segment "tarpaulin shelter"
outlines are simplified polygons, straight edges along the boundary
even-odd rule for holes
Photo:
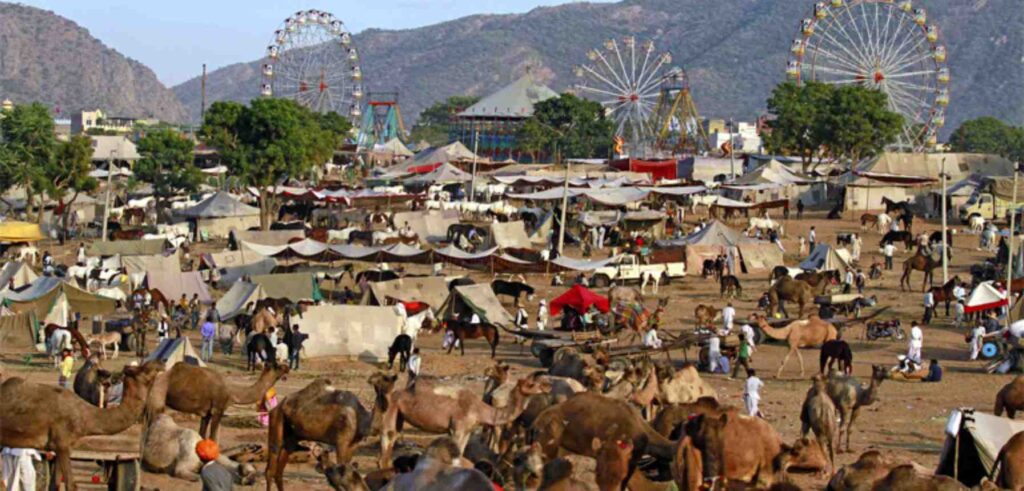
[[[502,249],[510,248],[519,249],[528,249],[532,247],[530,239],[526,232],[524,221],[511,221],[506,223],[499,222],[495,222],[490,225],[491,232],[489,238],[490,245],[498,247]]]
[[[221,321],[229,321],[239,314],[245,311],[247,305],[250,303],[254,304],[266,297],[262,288],[257,284],[239,281],[233,284],[228,292],[216,302],[216,309],[220,317]]]
[[[283,230],[253,231],[236,229],[230,233],[231,240],[236,245],[241,242],[246,242],[254,244],[269,245],[285,245],[296,238],[300,239],[305,238],[305,230]]]
[[[784,264],[784,256],[782,251],[774,243],[761,242],[746,242],[738,245],[743,266],[746,273],[752,273],[770,270],[776,266]]]
[[[330,356],[347,356],[374,363],[387,360],[388,348],[396,336],[402,333],[404,321],[392,307],[341,305],[313,305],[299,317],[293,317],[292,321],[300,326],[300,330],[310,336],[303,346],[303,356],[310,358]]]
[[[610,166],[619,170],[644,173],[650,174],[653,181],[668,179],[672,180],[677,179],[678,162],[675,160],[655,160],[649,161],[637,159],[623,159],[611,161]]]
[[[405,182],[410,183],[443,184],[470,182],[473,178],[471,174],[460,169],[448,163],[445,163],[430,172],[412,177],[405,180]]]
[[[0,347],[9,352],[35,352],[37,341],[37,324],[35,316],[31,311],[17,314],[0,316]]]
[[[268,258],[260,254],[242,249],[234,251],[226,251],[209,253],[201,255],[201,262],[204,267],[213,269],[218,268],[225,268],[243,266],[243,265],[257,263]]]
[[[374,282],[369,283],[369,289],[362,302],[366,305],[387,305],[386,298],[391,298],[406,302],[416,301],[425,303],[435,310],[439,309],[444,303],[448,296],[448,285],[445,277],[410,277],[386,281]]]
[[[513,326],[513,318],[502,305],[488,284],[457,286],[453,288],[443,306],[439,309],[443,318],[449,319],[456,318],[473,313],[477,314],[483,322],[509,327]]]
[[[553,211],[547,211],[539,220],[536,227],[529,237],[532,245],[546,246],[551,239],[551,235],[556,219]]]
[[[973,313],[998,308],[1008,304],[1005,293],[996,288],[992,281],[985,281],[976,286],[969,296],[965,305],[965,313]]]
[[[163,362],[166,370],[171,369],[175,364],[183,362],[189,364],[202,367],[206,366],[187,337],[184,336],[180,338],[170,339],[164,339],[146,358],[143,363],[156,360]]]
[[[656,242],[657,247],[674,247],[683,246],[687,271],[701,271],[705,260],[714,260],[718,255],[727,254],[728,248],[733,247],[739,248],[759,243],[754,239],[746,236],[717,220],[712,220],[700,230],[692,233],[681,239],[661,241]],[[756,258],[761,256],[755,252]]]
[[[584,313],[592,306],[596,307],[601,313],[607,313],[610,308],[609,300],[605,297],[595,293],[583,286],[578,284],[572,286],[569,290],[550,302],[549,306],[550,314],[555,315],[559,314],[565,307],[569,307],[579,313]]]
[[[181,271],[179,256],[176,252],[175,254],[165,255],[161,254],[151,255],[127,256],[119,258],[123,266],[129,274],[155,272],[162,272],[177,273]]]
[[[401,228],[407,223],[422,243],[439,242],[447,239],[447,231],[449,226],[459,223],[459,213],[454,210],[447,211],[434,210],[422,211],[396,212],[392,220],[396,227]]]
[[[183,295],[190,300],[197,294],[201,303],[208,304],[213,302],[206,284],[198,271],[181,272],[165,271],[148,271],[146,278],[147,288],[159,290],[169,302],[177,302]]]
[[[39,276],[26,263],[19,261],[12,261],[5,264],[2,270],[0,270],[0,292],[7,291],[13,289],[18,289],[36,280]]]
[[[41,240],[45,238],[38,224],[16,221],[5,221],[0,223],[0,242],[14,243],[19,242],[33,242]]]
[[[277,266],[277,261],[272,258],[266,258],[258,262],[246,264],[238,266],[227,267],[218,269],[219,278],[216,283],[216,288],[227,288],[247,276],[250,277],[271,274]]]
[[[1024,430],[1024,421],[1018,421],[964,408],[952,410],[946,426],[946,437],[935,474],[953,477],[966,486],[971,487],[977,486],[983,479],[992,475],[1000,451],[1011,437]]]
[[[179,215],[194,219],[201,237],[226,237],[234,229],[246,229],[260,225],[260,212],[259,208],[248,205],[223,190],[218,192],[194,206],[179,212]]]
[[[129,256],[142,256],[162,254],[168,247],[167,239],[149,239],[147,240],[137,240],[115,241],[106,242],[100,241],[93,242],[90,246],[88,252],[90,256],[106,256],[121,255],[122,257]]]
[[[31,312],[42,322],[66,326],[73,313],[79,313],[85,318],[110,315],[115,311],[116,305],[115,301],[83,290],[57,277],[41,277],[19,291],[9,291],[0,293],[9,302],[12,310],[19,313]]]
[[[288,274],[276,274],[252,276],[252,282],[262,286],[266,298],[283,298],[295,302],[303,300],[310,301],[319,301],[324,299],[319,286],[313,274],[309,273],[290,273]]]
[[[800,268],[807,271],[837,271],[844,272],[851,267],[847,253],[845,258],[839,250],[828,244],[823,244],[819,243],[815,247],[804,261],[800,262]]]

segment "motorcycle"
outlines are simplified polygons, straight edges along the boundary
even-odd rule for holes
[[[895,341],[903,341],[906,337],[906,332],[901,326],[900,320],[890,320],[888,321],[873,321],[868,323],[865,334],[867,339],[871,341],[877,340],[883,338],[888,338]]]

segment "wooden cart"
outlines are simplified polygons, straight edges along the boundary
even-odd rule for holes
[[[139,491],[142,483],[141,455],[139,451],[138,440],[114,437],[88,437],[81,440],[78,445],[79,449],[72,450],[71,461],[76,486],[80,489],[105,489],[109,491]],[[56,461],[48,461],[37,478],[37,489],[57,490],[58,486],[50,477],[56,475]]]

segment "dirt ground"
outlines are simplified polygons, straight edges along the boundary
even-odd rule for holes
[[[940,385],[887,381],[881,386],[879,402],[862,412],[852,435],[853,453],[838,455],[838,465],[850,463],[864,450],[877,448],[905,457],[931,469],[936,466],[944,439],[943,427],[952,408],[974,407],[991,412],[996,391],[1013,376],[985,374],[982,362],[970,362],[963,329],[955,329],[939,308],[938,318],[924,330],[924,359],[939,358],[946,374]],[[817,365],[817,349],[803,350],[806,376],[800,376],[797,360],[791,359],[780,380],[773,376],[786,350],[780,343],[758,346],[752,364],[766,384],[762,394],[762,408],[768,421],[790,442],[799,436],[799,409]],[[423,353],[423,372],[482,388],[484,369],[492,363],[483,341],[469,341],[465,357],[441,352],[441,335],[424,333],[417,342]],[[286,396],[318,377],[331,378],[334,386],[355,392],[369,409],[373,394],[365,379],[380,368],[367,363],[338,359],[311,360],[278,384],[278,392]],[[649,294],[645,303],[653,309],[659,297],[671,298],[663,325],[672,333],[694,328],[693,308],[700,303],[723,307],[715,281],[691,276],[662,287],[656,296]],[[913,273],[914,291],[900,291],[898,271],[891,271],[877,281],[869,280],[866,293],[877,295],[880,306],[891,307],[881,318],[900,318],[908,330],[910,321],[922,316],[921,273]],[[818,215],[785,221],[786,265],[795,266],[801,259],[797,254],[797,237],[806,236],[809,226],[816,225],[819,241],[834,243],[836,232],[861,232],[859,224],[847,216],[845,220],[829,221]],[[896,355],[906,351],[906,342],[862,341],[858,332],[847,335],[855,354],[855,375],[866,382],[873,364],[894,365]],[[234,407],[220,429],[222,448],[266,440],[266,431],[257,425],[254,407]],[[42,383],[56,383],[57,374],[42,355],[27,359],[24,353],[3,353],[1,357],[5,377],[18,376]],[[949,273],[969,280],[968,267],[988,255],[977,250],[978,239],[957,222],[950,225],[959,229]],[[733,303],[743,318],[755,310],[757,297],[767,288],[767,273],[741,276],[745,297]],[[525,350],[502,339],[497,358],[512,363],[515,376],[540,368],[540,364]],[[212,365],[235,384],[250,384],[256,376],[245,373],[239,354],[229,359],[217,352]],[[306,464],[287,467],[286,482],[307,489],[327,489],[325,480]],[[727,404],[742,406],[742,380],[729,380],[721,375],[704,375]],[[143,486],[167,490],[196,489],[196,484],[146,472]],[[864,248],[860,264],[866,272],[872,262],[883,261],[878,247],[879,235],[873,230],[863,232]],[[532,274],[528,280],[538,288],[538,297],[527,306],[533,320],[539,298],[552,299],[565,289],[549,287],[550,277]],[[374,438],[358,451],[356,461],[362,470],[374,469],[378,446]],[[794,482],[806,489],[821,489],[827,480],[814,475],[794,475]],[[593,461],[574,457],[578,475],[593,483]],[[434,437],[407,430],[406,439],[424,445]],[[175,413],[174,418],[185,426],[199,427],[196,418]],[[130,358],[125,355],[105,363],[108,368],[120,369]],[[939,225],[918,220],[917,229],[937,230]],[[674,363],[681,364],[684,358],[682,351],[672,353]],[[901,250],[896,267],[901,270],[901,262],[911,254]],[[73,263],[71,250],[58,257]],[[477,280],[488,280],[490,275],[470,273]],[[198,349],[198,333],[188,332]],[[942,281],[942,270],[936,270],[936,285]],[[138,425],[127,434],[132,437],[139,432]],[[266,486],[261,478],[254,487]]]

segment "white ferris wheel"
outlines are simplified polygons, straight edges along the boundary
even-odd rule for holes
[[[320,113],[333,112],[347,116],[355,122],[362,114],[361,101],[363,97],[362,78],[359,54],[352,42],[352,36],[341,20],[327,12],[316,10],[305,10],[297,12],[285,20],[282,26],[274,32],[273,40],[267,48],[262,70],[261,95],[267,97],[289,98]]]
[[[944,126],[946,109],[949,103],[950,74],[946,62],[946,47],[939,42],[939,28],[928,23],[927,12],[909,0],[832,0],[815,3],[813,17],[801,20],[800,36],[793,41],[791,48],[792,57],[787,67],[788,77],[797,81],[810,80],[839,85],[857,84],[877,89],[888,95],[889,109],[903,116],[904,124],[897,145],[901,150],[922,151],[935,147],[938,131]]]

